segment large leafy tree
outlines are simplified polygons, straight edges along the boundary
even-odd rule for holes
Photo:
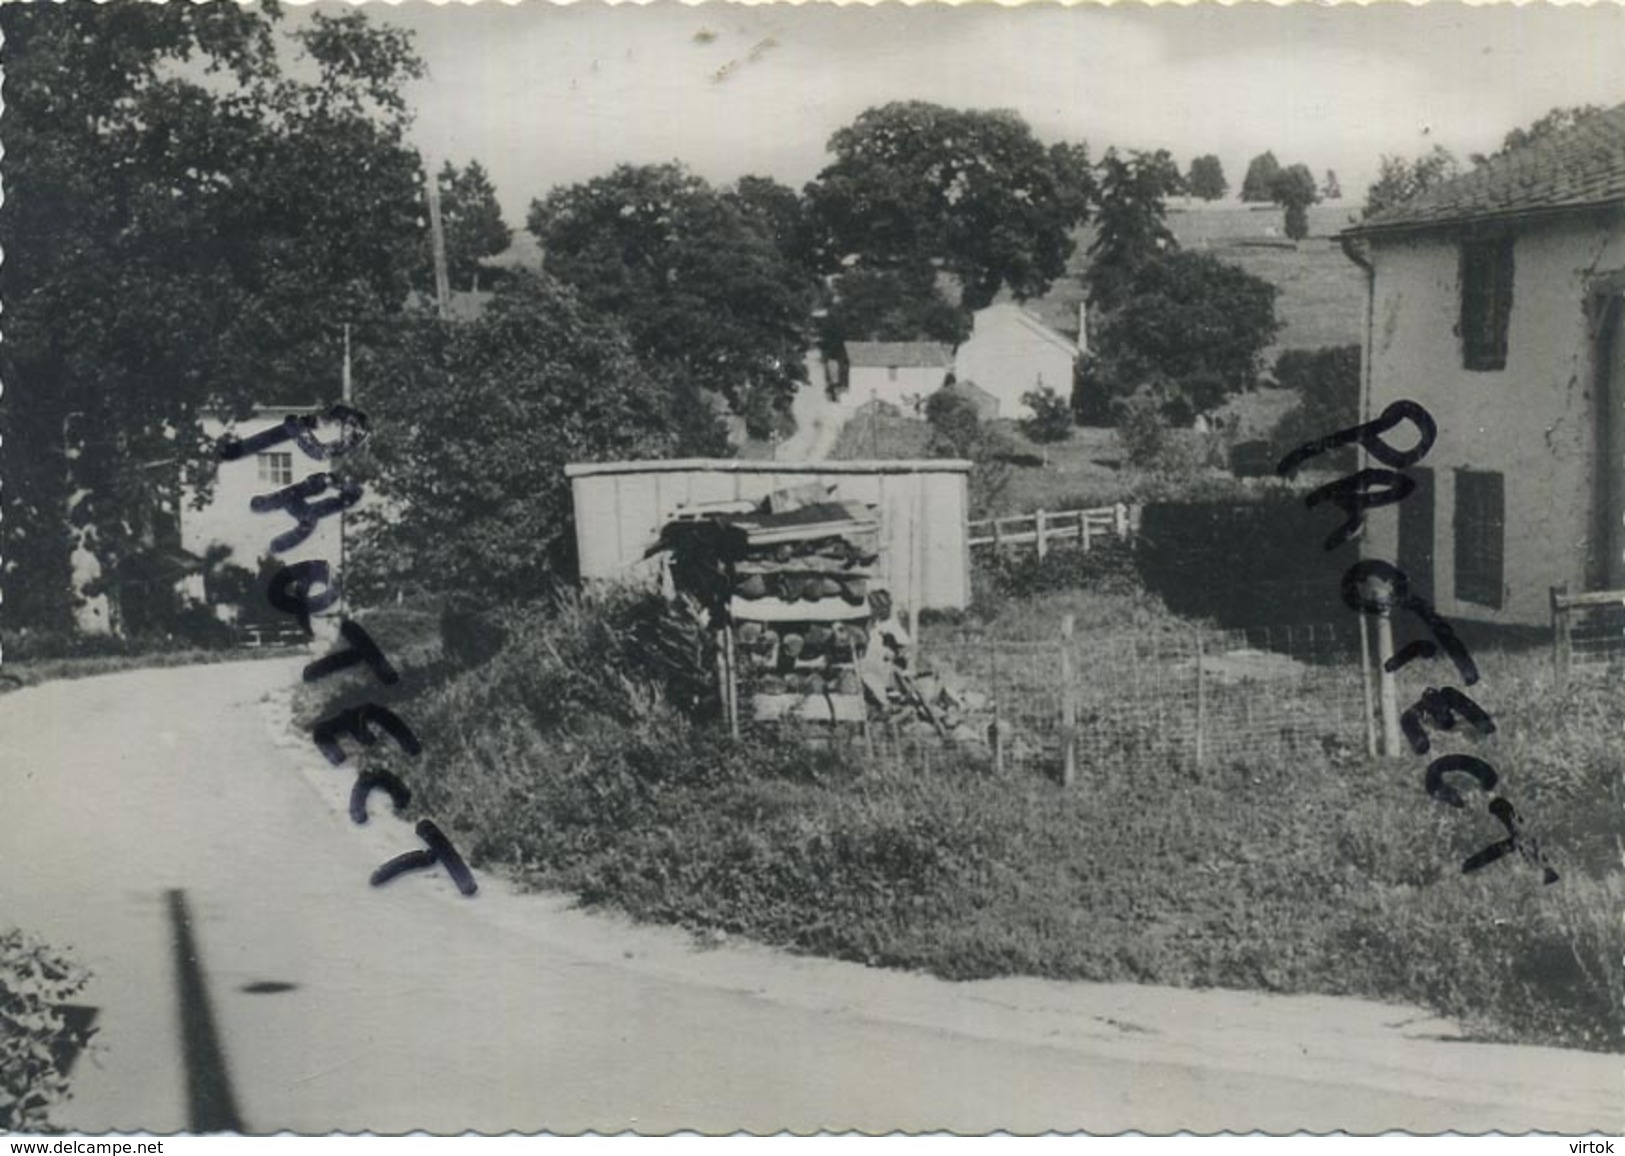
[[[1192,159],[1187,179],[1187,186],[1190,194],[1206,201],[1220,200],[1225,196],[1229,188],[1220,159],[1216,155],[1208,154]]]
[[[4,513],[6,626],[62,627],[72,606],[67,558],[75,537],[94,553],[108,582],[150,553],[160,533],[153,515],[181,474],[206,488],[214,461],[198,423],[206,407],[240,411],[252,401],[312,399],[337,373],[340,319],[399,308],[418,241],[420,164],[404,143],[407,115],[400,86],[422,70],[404,34],[371,26],[358,14],[312,16],[291,37],[307,61],[296,78],[279,67],[275,12],[224,5],[5,5],[7,197],[0,211],[0,290],[6,305],[1,412],[6,442]]]
[[[1103,311],[1117,307],[1127,282],[1143,264],[1178,246],[1166,222],[1166,200],[1183,186],[1177,166],[1167,151],[1121,153],[1109,148],[1099,166],[1099,197],[1095,237],[1089,248],[1090,264],[1084,276],[1092,306]]]
[[[643,360],[721,398],[760,435],[765,435],[806,377],[804,356],[810,342],[816,285],[808,272],[779,247],[770,213],[720,193],[678,164],[619,167],[605,176],[554,191],[531,204],[527,226],[543,245],[547,272],[574,287],[588,306],[621,319]]]
[[[1218,407],[1230,396],[1256,386],[1264,352],[1280,328],[1274,309],[1278,289],[1264,280],[1206,254],[1172,250],[1137,265],[1122,287],[1118,306],[1101,318],[1096,344],[1098,355],[1087,364],[1085,391],[1111,405],[1137,395],[1154,403],[1166,419],[1179,425]]]
[[[1085,218],[1091,189],[1087,153],[1077,146],[1044,147],[1015,112],[953,109],[911,100],[872,108],[833,135],[828,148],[835,159],[806,191],[824,240],[829,267],[911,268],[928,265],[956,275],[965,307],[973,310],[990,303],[1002,288],[1021,299],[1041,295],[1064,270],[1073,246],[1071,230]]]
[[[1294,242],[1308,237],[1307,208],[1319,201],[1319,193],[1312,173],[1304,164],[1294,164],[1277,173],[1270,186],[1271,198],[1284,209],[1284,232]]]
[[[437,175],[445,242],[448,278],[453,288],[479,288],[481,281],[481,260],[502,253],[511,244],[511,233],[504,221],[495,189],[482,165],[473,160],[460,169],[446,160]],[[430,239],[426,234],[415,280],[420,288],[432,289],[434,279]]]
[[[1461,167],[1455,156],[1442,146],[1437,145],[1428,153],[1415,159],[1386,154],[1381,157],[1378,177],[1368,188],[1366,202],[1361,215],[1369,216],[1405,201],[1436,185],[1460,175]]]
[[[361,569],[375,582],[409,583],[491,604],[524,600],[573,575],[574,513],[564,466],[570,462],[659,456],[716,449],[694,444],[693,435],[701,411],[678,383],[638,359],[633,341],[615,318],[591,310],[574,291],[549,277],[522,273],[498,287],[490,307],[473,323],[429,327],[386,349],[370,372],[377,377],[386,410],[402,417],[379,425],[368,446],[378,493],[408,515],[371,527],[362,540]]]
[[[1272,200],[1271,187],[1282,168],[1272,151],[1267,150],[1251,159],[1243,181],[1239,198],[1244,202],[1268,202]]]

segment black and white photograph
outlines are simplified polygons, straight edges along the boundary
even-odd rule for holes
[[[619,1134],[1547,1135],[1550,1152],[1625,1134],[1625,5],[434,3],[0,2],[0,1132],[16,1136]]]

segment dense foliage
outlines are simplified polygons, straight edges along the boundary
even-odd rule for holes
[[[1414,159],[1385,154],[1381,157],[1378,177],[1368,188],[1366,202],[1361,215],[1368,217],[1385,209],[1403,203],[1424,191],[1457,176],[1461,171],[1459,163],[1453,154],[1442,146],[1435,145],[1431,152]]]
[[[575,288],[586,307],[619,320],[629,334],[643,362],[725,400],[734,413],[745,416],[753,434],[766,437],[806,377],[805,352],[809,346],[816,285],[808,270],[779,247],[782,230],[773,199],[753,186],[727,197],[678,164],[618,166],[610,174],[554,191],[531,204],[527,226],[542,244],[547,272]]]
[[[447,160],[436,177],[440,197],[448,278],[453,289],[472,289],[481,287],[481,260],[502,253],[511,244],[511,233],[504,221],[495,189],[482,165],[476,160],[459,169]],[[421,290],[432,291],[435,286],[429,237],[425,234],[414,281]]]
[[[105,584],[117,584],[173,531],[174,488],[181,476],[207,487],[214,464],[198,423],[207,407],[239,412],[251,402],[311,401],[317,383],[336,380],[343,320],[394,313],[406,298],[422,225],[421,164],[404,142],[408,118],[400,89],[423,70],[404,33],[370,26],[360,14],[314,14],[290,37],[307,61],[295,77],[280,67],[276,10],[224,5],[5,5],[0,12],[6,44],[6,199],[0,209],[6,330],[0,365],[6,388],[0,409],[6,435],[3,572],[8,623],[61,629],[73,608],[67,556],[76,538],[97,556]]]
[[[717,452],[722,448],[713,410],[683,384],[640,363],[625,331],[612,319],[594,314],[573,291],[549,278],[521,275],[500,289],[482,318],[470,324],[443,327],[411,345],[381,401],[393,420],[378,423],[369,446],[377,467],[374,482],[389,508],[400,510],[372,530],[366,548],[375,583],[390,575],[431,590],[461,592],[486,605],[535,597],[573,573],[574,519],[566,463]]]
[[[1205,201],[1215,201],[1223,198],[1230,189],[1219,158],[1211,153],[1194,158],[1191,162],[1186,180],[1186,187],[1189,194]]]
[[[1032,411],[1032,415],[1021,422],[1021,430],[1029,440],[1042,445],[1065,441],[1071,436],[1074,422],[1070,399],[1061,397],[1052,387],[1046,387],[1025,393],[1022,397],[1023,403]]]
[[[883,269],[856,267],[839,278],[835,295],[819,325],[819,345],[825,359],[844,361],[843,345],[849,341],[933,341],[955,346],[967,339],[972,329],[969,311],[951,302],[939,291],[936,271],[928,264]]]
[[[89,1039],[71,1026],[64,1007],[88,983],[89,975],[70,960],[33,937],[14,929],[0,932],[0,1132],[42,1132],[50,1129],[49,1110],[69,1097],[68,1082],[61,1059],[69,1050],[82,1047]]]
[[[827,266],[834,272],[850,257],[859,265],[878,268],[936,267],[955,275],[963,290],[963,305],[972,310],[984,307],[1003,287],[1019,298],[1040,296],[1064,270],[1073,245],[1069,231],[1086,217],[1092,182],[1085,148],[1059,144],[1046,149],[1017,114],[1004,111],[959,110],[911,100],[872,108],[832,136],[828,146],[835,159],[806,191],[824,241]]]
[[[1270,186],[1271,199],[1285,210],[1284,231],[1287,237],[1295,241],[1308,237],[1307,209],[1319,200],[1320,195],[1311,171],[1304,164],[1294,164],[1277,173]]]
[[[1275,180],[1281,171],[1281,167],[1273,152],[1268,150],[1252,158],[1249,163],[1240,193],[1240,199],[1244,202],[1259,203],[1273,201],[1272,187]]]
[[[1126,285],[1143,265],[1178,246],[1166,222],[1166,199],[1180,190],[1182,181],[1175,163],[1166,151],[1121,153],[1109,148],[1099,164],[1097,230],[1088,252],[1089,265],[1084,277],[1092,307],[1106,311],[1121,306]]]
[[[1152,398],[1166,419],[1177,425],[1188,425],[1196,415],[1210,412],[1232,395],[1253,388],[1262,367],[1262,355],[1280,328],[1275,313],[1276,286],[1208,254],[1174,250],[1140,264],[1122,286],[1119,306],[1099,320],[1095,357],[1085,367],[1087,392],[1114,402],[1140,392]]]

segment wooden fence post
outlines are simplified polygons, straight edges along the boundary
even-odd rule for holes
[[[1063,786],[1070,787],[1075,783],[1076,774],[1077,718],[1075,676],[1073,657],[1073,648],[1075,621],[1073,614],[1066,614],[1062,621],[1061,674],[1062,711],[1063,769],[1062,780]]]
[[[1195,641],[1196,707],[1196,726],[1195,759],[1197,769],[1203,768],[1205,760],[1206,701],[1205,690],[1204,650],[1201,630],[1194,631]]]
[[[1114,519],[1116,535],[1120,538],[1127,538],[1129,531],[1129,518],[1127,506],[1123,503],[1117,503],[1114,508]]]
[[[1383,743],[1383,755],[1396,758],[1400,753],[1400,736],[1399,732],[1396,676],[1388,670],[1388,664],[1394,655],[1394,647],[1391,610],[1386,606],[1376,618],[1377,642],[1377,658]]]
[[[1040,509],[1035,514],[1036,546],[1038,560],[1043,560],[1046,555],[1046,516],[1044,510]]]
[[[1371,644],[1369,634],[1369,627],[1365,614],[1357,615],[1356,625],[1360,633],[1360,652],[1367,755],[1374,758],[1378,753],[1376,724],[1372,685],[1371,654]]]
[[[1091,538],[1090,521],[1087,510],[1079,514],[1080,538],[1081,550],[1086,553],[1091,549]]]
[[[993,722],[992,724],[995,772],[1001,776],[1005,772],[1003,719],[1000,704],[1000,690],[997,640],[991,640],[991,653]]]
[[[1554,678],[1558,688],[1565,686],[1570,672],[1572,639],[1571,628],[1572,619],[1563,603],[1567,588],[1566,584],[1551,587],[1549,591],[1553,637]]]
[[[1001,525],[999,518],[995,516],[992,521],[994,553],[996,559],[1001,558],[1003,549],[1003,541]]]

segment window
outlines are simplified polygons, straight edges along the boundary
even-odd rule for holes
[[[1464,241],[1461,248],[1460,273],[1460,329],[1464,369],[1482,371],[1503,369],[1506,363],[1508,324],[1511,312],[1514,270],[1512,236]]]
[[[1455,474],[1455,592],[1457,599],[1495,608],[1502,607],[1505,524],[1503,474],[1462,470]]]
[[[266,452],[257,455],[258,477],[260,481],[277,486],[287,486],[293,482],[293,456],[291,452]]]

